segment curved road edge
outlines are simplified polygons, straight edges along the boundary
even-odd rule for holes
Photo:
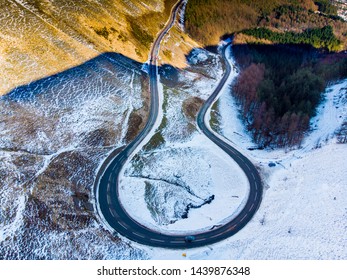
[[[177,13],[183,1],[179,0],[173,8],[169,20],[154,42],[151,52],[151,56],[149,68],[151,95],[150,113],[145,127],[134,140],[115,157],[109,156],[106,160],[108,164],[103,164],[98,173],[94,188],[95,194],[97,212],[104,223],[110,228],[129,239],[138,243],[150,246],[170,248],[190,248],[208,245],[225,239],[233,235],[245,226],[251,219],[259,207],[262,196],[262,184],[258,173],[255,167],[246,157],[214,135],[205,125],[204,121],[205,115],[229,77],[231,67],[226,59],[226,70],[222,79],[217,87],[211,96],[202,107],[197,118],[198,126],[205,134],[209,138],[222,149],[238,163],[245,173],[250,183],[250,191],[248,199],[242,211],[231,221],[215,229],[200,233],[194,234],[195,240],[191,242],[186,242],[186,235],[171,235],[158,232],[148,228],[142,225],[131,217],[124,209],[119,200],[118,188],[120,174],[124,165],[135,150],[144,140],[148,134],[153,128],[158,117],[159,105],[159,97],[157,79],[157,66],[152,63],[156,61],[156,56],[160,46],[160,42],[168,31],[173,25],[175,21]],[[225,60],[225,47],[223,50],[223,56]]]
[[[213,142],[231,157],[239,166],[245,174],[250,185],[250,190],[248,198],[243,209],[231,223],[239,217],[240,225],[235,227],[235,230],[232,235],[243,228],[252,218],[259,208],[261,203],[263,192],[263,186],[261,178],[256,168],[252,162],[235,148],[230,145],[223,140],[224,137],[212,130],[208,124],[206,124],[207,120],[206,116],[210,111],[210,109],[217,100],[221,91],[224,87],[231,73],[231,66],[226,56],[226,50],[232,44],[229,43],[224,45],[221,52],[223,60],[224,60],[226,69],[224,74],[218,85],[210,96],[205,102],[201,108],[197,116],[197,124],[200,130]]]

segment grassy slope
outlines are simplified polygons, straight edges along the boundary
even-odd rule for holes
[[[337,38],[342,42],[344,49],[346,45],[347,24],[327,14],[318,13],[318,7],[310,0],[273,0],[269,1],[259,0],[189,0],[186,15],[186,20],[187,30],[192,37],[198,41],[206,45],[216,44],[223,35],[243,31],[241,30],[259,27],[267,27],[274,31],[281,32],[287,31],[300,32],[308,28],[321,28],[327,25],[331,25]],[[292,11],[284,12],[279,16],[278,11],[279,7],[289,5],[296,8]],[[246,43],[255,39],[244,36],[239,36],[235,42]]]
[[[1,27],[0,34],[0,66],[3,71],[0,80],[0,95],[5,93],[14,87],[61,71],[84,62],[89,59],[103,52],[117,52],[135,60],[143,62],[147,59],[149,49],[152,40],[168,18],[169,12],[176,0],[133,0],[129,1],[115,0],[77,0],[72,2],[68,0],[55,1],[51,0],[5,0],[0,3],[0,23]]]

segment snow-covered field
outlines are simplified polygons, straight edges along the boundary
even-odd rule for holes
[[[264,150],[248,149],[256,147],[238,117],[238,107],[225,86],[217,106],[219,121],[218,131],[233,145],[250,158],[259,169],[264,182],[265,190],[262,204],[252,221],[236,235],[217,244],[190,250],[168,250],[143,246],[114,235],[103,228],[93,209],[93,181],[99,166],[110,151],[127,143],[133,111],[145,119],[146,80],[141,73],[122,67],[122,59],[101,57],[88,64],[14,90],[11,94],[1,99],[0,132],[0,259],[87,259],[181,259],[185,252],[188,259],[347,259],[347,170],[346,165],[347,145],[337,144],[334,133],[347,118],[347,80],[331,86],[326,92],[326,100],[322,104],[301,147],[289,150]],[[161,118],[149,144],[145,145],[125,168],[120,193],[123,205],[133,217],[142,223],[159,231],[192,233],[207,229],[231,219],[241,208],[248,193],[248,182],[239,167],[196,128],[195,117],[198,108],[212,92],[223,74],[219,56],[196,48],[188,57],[189,68],[179,70],[161,67],[161,89],[163,110],[160,114]],[[229,79],[229,85],[237,75],[236,67]]]
[[[132,169],[127,172],[132,176],[122,178],[121,200],[131,216],[142,223],[159,231],[164,231],[174,233],[183,232],[190,233],[208,229],[215,225],[219,225],[229,220],[241,209],[248,192],[248,181],[236,163],[227,157],[202,135],[196,135],[193,140],[183,144],[171,145],[166,148],[147,155],[144,168],[138,173]],[[206,204],[197,209],[190,209],[186,219],[182,219],[182,215],[186,214],[186,205],[200,206],[213,195],[213,199],[210,204]]]
[[[151,250],[150,256],[155,259],[176,259],[183,258],[181,253],[186,252],[188,259],[346,259],[347,204],[346,188],[347,184],[345,163],[346,159],[346,146],[331,144],[309,153],[303,157],[292,162],[290,168],[282,168],[274,172],[267,181],[268,187],[264,195],[262,204],[258,212],[250,223],[236,235],[222,242],[204,248],[189,250],[172,251],[160,249]]]
[[[255,150],[251,151],[246,149],[255,146],[238,117],[238,107],[227,89],[221,96],[218,104],[221,124],[220,131],[230,142],[249,157],[261,170],[265,185],[265,191],[260,209],[250,223],[236,235],[222,242],[203,248],[181,251],[172,251],[160,249],[149,250],[149,255],[155,259],[171,259],[184,258],[181,253],[185,252],[188,259],[347,259],[347,170],[346,165],[347,145],[337,144],[333,133],[340,127],[343,120],[347,118],[346,104],[347,86],[347,80],[327,88],[326,99],[320,106],[317,116],[311,121],[312,131],[307,135],[302,147],[291,150]],[[276,163],[275,167],[268,167],[269,162]]]
[[[144,253],[131,247],[105,230],[96,218],[93,209],[93,183],[99,167],[109,152],[127,142],[126,137],[130,125],[131,113],[136,112],[140,114],[146,92],[145,78],[138,67],[130,60],[109,53],[108,57],[101,56],[80,66],[16,89],[0,99],[0,259],[115,259],[146,258]]]
[[[337,5],[338,9],[338,15],[344,19],[346,22],[347,18],[347,1],[345,0],[334,0],[333,2]]]
[[[132,217],[149,227],[162,232],[180,233],[184,232],[187,234],[209,229],[222,224],[229,220],[240,211],[248,196],[249,186],[245,175],[235,162],[228,157],[204,135],[197,130],[195,122],[185,108],[187,101],[197,98],[202,101],[208,97],[222,75],[219,57],[204,50],[195,49],[188,58],[192,69],[183,70],[177,73],[176,86],[171,86],[164,80],[162,90],[164,98],[163,111],[160,115],[163,121],[161,127],[151,134],[160,133],[163,139],[160,147],[142,150],[126,171],[121,181],[120,196],[123,206]],[[205,76],[196,70],[205,67],[212,62],[216,67],[209,69]],[[192,101],[191,106],[199,106]],[[211,84],[211,78],[217,82]]]

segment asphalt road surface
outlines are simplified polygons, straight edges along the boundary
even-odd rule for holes
[[[164,28],[157,37],[152,47],[149,69],[150,81],[151,102],[149,116],[148,120],[145,127],[133,141],[119,153],[115,156],[111,154],[107,159],[100,169],[95,184],[95,196],[99,214],[108,225],[115,230],[115,234],[120,234],[133,241],[150,246],[170,248],[190,248],[203,246],[223,240],[235,234],[249,222],[259,207],[262,196],[262,184],[258,173],[255,167],[248,159],[235,149],[226,143],[209,130],[204,121],[206,113],[223,87],[231,71],[231,67],[225,58],[225,46],[223,50],[223,55],[226,62],[226,71],[221,81],[211,96],[202,107],[197,118],[197,122],[200,129],[203,133],[237,162],[247,176],[250,186],[250,190],[248,199],[243,209],[233,220],[228,223],[205,232],[194,234],[194,240],[187,240],[187,235],[172,235],[160,233],[141,225],[140,221],[135,221],[124,209],[119,199],[118,186],[119,188],[119,176],[124,165],[130,156],[153,128],[158,116],[159,106],[158,82],[156,61],[161,41],[165,35],[173,25],[180,7],[184,1],[180,0],[172,9],[170,18]]]

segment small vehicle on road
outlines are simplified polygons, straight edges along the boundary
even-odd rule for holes
[[[186,243],[190,243],[194,241],[195,240],[195,236],[191,235],[185,237],[185,241]]]

